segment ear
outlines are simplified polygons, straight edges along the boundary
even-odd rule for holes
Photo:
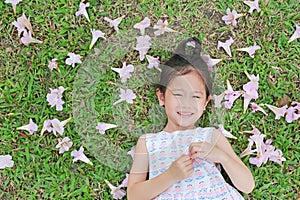
[[[157,88],[156,91],[156,95],[157,95],[160,106],[164,106],[164,95],[161,91],[161,90]]]
[[[205,109],[207,105],[209,102],[210,102],[211,98],[210,94],[207,98],[205,105]]]

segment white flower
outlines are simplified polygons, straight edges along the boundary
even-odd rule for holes
[[[121,81],[122,83],[127,82],[125,81],[131,77],[131,76],[130,72],[131,74],[134,70],[134,66],[132,65],[126,65],[126,62],[123,62],[123,67],[121,68],[110,68],[113,70],[118,73],[119,73],[120,77],[121,77]]]
[[[0,155],[0,169],[3,169],[7,167],[13,167],[14,163],[13,159],[12,161],[12,156],[8,155]]]
[[[58,60],[55,58],[53,59],[49,62],[48,67],[51,71],[54,69],[55,69],[60,72],[60,71],[56,62]]]
[[[57,89],[53,89],[49,88],[51,92],[52,93],[48,93],[46,97],[47,99],[47,100],[51,106],[52,107],[56,106],[56,110],[59,111],[63,110],[62,104],[63,106],[64,102],[62,99],[62,94],[64,91],[65,90],[64,87],[61,86]]]
[[[104,20],[110,23],[110,27],[114,27],[115,31],[119,32],[119,28],[118,27],[122,20],[125,16],[123,16],[118,18],[117,18],[113,20],[107,17],[104,17]]]
[[[13,8],[14,13],[16,13],[16,5],[23,0],[6,0],[5,3],[11,3]]]
[[[109,181],[105,180],[106,184],[110,187],[111,191],[111,195],[112,194],[114,199],[122,199],[126,194],[126,193],[122,188],[121,190],[122,185],[117,187],[113,186]]]
[[[152,69],[154,67],[160,71],[162,70],[159,68],[158,67],[160,63],[159,58],[156,58],[149,55],[146,55],[146,57],[148,61],[148,63],[149,63],[147,67],[148,69]]]
[[[68,53],[69,58],[66,59],[65,63],[68,65],[72,65],[72,67],[75,67],[76,62],[77,63],[81,63],[83,62],[79,59],[81,58],[80,55],[76,54],[71,52],[72,53]]]
[[[294,33],[291,37],[288,42],[289,43],[297,39],[298,38],[300,38],[300,26],[296,25],[296,29]]]
[[[69,138],[70,137],[66,137],[62,139],[60,138],[58,138],[59,143],[57,144],[55,148],[60,148],[59,150],[59,154],[61,154],[69,150],[70,147],[72,147],[73,143]]]
[[[168,22],[167,20],[163,21],[162,20],[158,20],[157,24],[152,28],[157,29],[159,29],[153,33],[157,36],[164,34],[166,32],[176,32],[176,31],[168,27]]]
[[[137,39],[137,42],[135,50],[139,51],[139,56],[141,61],[144,60],[145,56],[150,48],[151,44],[150,40],[152,39],[147,35],[143,36],[139,36]]]
[[[100,121],[96,127],[97,131],[98,129],[100,134],[104,134],[106,130],[109,130],[107,129],[118,127],[116,125],[112,124],[105,123],[101,122]]]
[[[56,137],[56,132],[57,132],[61,135],[63,135],[64,130],[64,126],[67,125],[65,124],[71,120],[71,118],[69,118],[61,122],[57,119],[55,118],[51,120],[46,120],[44,121],[44,125],[42,131],[41,130],[41,135],[43,135],[43,133],[47,130],[49,132],[53,132],[53,133]]]
[[[38,130],[38,126],[34,123],[32,119],[30,117],[30,121],[29,124],[22,126],[17,128],[17,130],[24,130],[28,131],[30,135],[31,135]]]
[[[115,105],[123,101],[127,101],[125,102],[130,103],[132,104],[133,103],[133,99],[137,98],[136,97],[136,96],[131,89],[127,89],[125,90],[121,88],[120,89],[120,93],[121,91],[120,98],[120,99],[114,103],[112,104]]]
[[[30,19],[28,16],[28,20],[26,17],[24,13],[23,13],[21,17],[17,18],[17,21],[14,21],[12,24],[17,28],[18,32],[18,36],[20,36],[23,31],[26,31],[25,26],[32,34],[33,36],[34,34],[30,21]]]
[[[147,17],[145,17],[144,20],[143,20],[140,22],[134,25],[135,30],[136,29],[140,29],[141,34],[144,35],[145,31],[145,28],[149,27],[151,22],[149,18]]]
[[[31,43],[41,43],[39,44],[43,43],[43,42],[34,38],[33,39],[30,31],[27,32],[25,29],[23,32],[23,37],[21,38],[21,42],[26,46],[27,46]]]
[[[221,46],[223,48],[230,57],[232,57],[232,56],[231,52],[230,47],[234,41],[231,36],[230,39],[225,41],[225,43],[224,43],[220,41],[218,41],[218,48],[217,46],[218,50]]]
[[[229,132],[230,131],[225,130],[224,126],[221,124],[218,125],[219,129],[224,136],[229,138],[238,139],[233,135]]]
[[[86,4],[81,2],[79,5],[79,10],[74,14],[77,16],[82,15],[86,16],[85,17],[88,21],[89,23],[90,21],[88,14],[86,10],[86,8],[90,6],[89,2],[88,4],[87,2]]]
[[[78,161],[79,160],[80,160],[88,164],[93,165],[93,163],[87,158],[83,152],[84,151],[84,147],[83,149],[82,145],[78,151],[77,150],[73,150],[71,153],[71,157],[72,156],[74,157],[73,162],[73,163]]]
[[[89,47],[90,50],[94,45],[98,39],[98,38],[102,37],[100,38],[107,39],[104,37],[105,33],[101,32],[103,31],[91,29],[92,35],[92,41]]]

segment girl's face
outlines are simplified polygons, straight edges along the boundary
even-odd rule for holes
[[[183,130],[195,128],[195,123],[201,116],[206,106],[210,99],[210,97],[206,98],[205,84],[202,78],[195,70],[190,73],[173,78],[168,85],[164,96],[160,90],[156,91],[159,101],[160,105],[164,105],[166,113],[168,118],[168,122],[164,130],[170,132],[178,130]]]

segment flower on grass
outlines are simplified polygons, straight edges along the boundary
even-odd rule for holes
[[[108,185],[111,190],[111,194],[112,194],[114,199],[122,199],[126,194],[126,193],[122,188],[121,190],[121,186],[119,186],[117,187],[112,185],[109,181],[105,179],[105,183]]]
[[[289,43],[297,39],[298,38],[300,38],[300,26],[296,25],[296,29],[292,36],[291,37],[288,42]]]
[[[253,99],[257,99],[258,97],[258,91],[257,93],[258,88],[259,74],[257,76],[253,75],[249,75],[245,70],[245,73],[249,79],[250,81],[244,85],[243,86],[244,94],[243,92],[244,102],[244,113],[245,113],[251,100]]]
[[[62,99],[62,94],[64,91],[65,90],[64,87],[60,86],[59,87],[58,89],[53,89],[49,88],[51,92],[47,94],[47,100],[51,106],[52,107],[56,106],[56,110],[59,111],[63,110],[62,104],[63,106],[64,102]]]
[[[152,28],[157,29],[159,29],[153,33],[157,36],[164,34],[166,32],[176,32],[176,31],[168,27],[168,22],[167,20],[163,21],[162,20],[158,20],[157,24]]]
[[[83,62],[80,60],[81,56],[77,54],[70,52],[68,54],[69,58],[66,59],[65,62],[67,65],[72,65],[73,69],[74,68],[76,63],[80,63],[79,64]]]
[[[148,64],[149,63],[147,67],[148,69],[152,69],[154,67],[160,71],[162,70],[159,68],[160,63],[159,58],[156,58],[149,55],[146,55],[146,59],[148,60]]]
[[[127,173],[126,172],[126,177],[125,178],[119,186],[120,187],[127,187],[128,183],[129,174]]]
[[[234,10],[230,11],[230,7],[229,9],[228,7],[226,11],[227,15],[223,16],[222,19],[225,23],[225,24],[229,25],[227,24],[233,24],[231,25],[235,26],[237,25],[237,21],[236,21],[239,17],[243,16],[242,14],[238,14],[236,10]]]
[[[225,43],[224,43],[220,41],[218,41],[218,45],[217,48],[220,49],[218,48],[222,47],[230,57],[232,57],[232,53],[231,52],[230,47],[234,41],[231,36],[230,39],[226,40]]]
[[[221,61],[223,60],[221,59],[213,59],[209,56],[211,55],[207,55],[206,54],[202,55],[203,62],[204,61],[207,65],[208,69],[212,72],[213,72],[213,66],[220,62]]]
[[[130,64],[131,65],[126,65],[126,62],[123,62],[123,67],[121,68],[110,68],[114,71],[118,73],[119,73],[121,80],[122,83],[127,82],[125,81],[131,77],[131,76],[130,72],[131,74],[134,70],[134,66]]]
[[[122,16],[113,20],[107,17],[104,17],[104,20],[110,23],[110,27],[114,27],[114,30],[117,32],[119,32],[119,28],[118,27],[122,20],[125,16]]]
[[[275,119],[281,119],[279,118],[284,117],[285,114],[287,110],[288,106],[286,105],[279,108],[275,106],[267,104],[265,104],[275,115]]]
[[[82,145],[78,151],[77,150],[73,150],[71,153],[71,156],[75,157],[73,159],[73,163],[78,161],[79,160],[80,160],[90,165],[94,165],[93,164],[86,156],[83,152],[84,151],[84,147],[83,149]]]
[[[69,148],[72,147],[73,143],[69,138],[70,137],[66,137],[62,139],[60,138],[58,138],[59,143],[54,147],[56,148],[60,148],[59,150],[59,154],[63,154],[64,152],[69,151]]]
[[[6,0],[5,3],[11,3],[13,8],[13,12],[16,13],[16,5],[23,0]]]
[[[12,161],[12,156],[8,155],[0,155],[0,169],[4,169],[8,167],[13,167],[14,163],[13,159]]]
[[[259,12],[262,10],[259,8],[259,0],[256,0],[252,1],[244,1],[242,2],[250,7],[250,8],[248,12],[251,14],[254,10],[258,10],[256,11]]]
[[[224,125],[220,124],[218,125],[219,129],[224,136],[230,138],[237,139],[237,137],[236,137],[229,132],[230,131],[225,130]]]
[[[30,135],[31,135],[38,130],[38,128],[37,123],[36,125],[30,117],[30,121],[29,124],[22,126],[17,128],[17,130],[24,130],[28,131]]]
[[[90,45],[89,48],[90,49],[92,48],[98,39],[98,38],[102,37],[100,38],[107,39],[104,37],[105,33],[101,32],[103,31],[91,29],[92,35],[92,40]]]
[[[279,150],[276,150],[270,153],[269,157],[269,161],[270,160],[277,163],[281,166],[283,166],[282,162],[287,160],[283,157],[282,151],[278,149]]]
[[[96,127],[97,131],[98,129],[100,134],[104,134],[106,130],[117,127],[117,125],[105,123],[103,122],[99,122]]]
[[[27,32],[27,30],[24,30],[23,33],[23,37],[21,38],[21,42],[26,46],[27,46],[31,43],[41,43],[39,44],[43,43],[43,42],[34,38],[33,39],[30,31]]]
[[[56,132],[57,132],[61,135],[63,135],[64,130],[64,126],[67,125],[65,124],[71,120],[71,118],[69,118],[65,120],[60,122],[58,119],[55,118],[51,120],[45,120],[44,123],[41,133],[42,136],[43,134],[46,130],[50,133],[51,131],[56,137]]]
[[[151,21],[150,20],[148,17],[146,17],[140,22],[135,24],[134,27],[135,29],[139,29],[142,35],[146,34],[145,33],[145,29],[150,26]]]
[[[218,95],[214,94],[213,93],[212,98],[214,102],[214,107],[219,108],[223,107],[222,106],[221,103],[225,95],[225,90],[224,92]]]
[[[123,101],[127,101],[126,102],[131,104],[133,103],[133,99],[137,98],[136,97],[136,96],[131,89],[127,89],[125,90],[121,88],[120,89],[120,99],[114,103],[112,104],[115,105]]]
[[[249,133],[254,135],[258,135],[262,133],[255,127],[255,126],[251,124],[251,125],[253,129],[250,131],[243,131],[243,133]]]
[[[260,50],[262,48],[260,46],[255,43],[257,42],[254,42],[254,45],[246,48],[241,48],[236,50],[241,51],[249,52],[248,53],[252,59],[253,57],[254,59],[254,54],[256,50]]]
[[[24,13],[23,13],[21,17],[17,18],[17,21],[14,21],[12,24],[17,28],[18,32],[18,36],[20,36],[22,32],[26,30],[25,28],[27,28],[32,34],[33,36],[34,34],[30,21],[30,19],[28,16],[28,20],[26,17]]]
[[[300,117],[300,103],[296,102],[292,102],[291,106],[292,104],[292,106],[287,109],[286,112],[286,116],[285,118],[288,123],[290,123],[295,120],[298,120]]]
[[[56,69],[59,73],[60,71],[56,62],[58,59],[54,58],[49,62],[48,67],[51,71],[54,69]]]
[[[264,109],[255,103],[250,103],[251,107],[253,111],[254,112],[258,112],[259,111],[266,115],[267,117],[268,115],[264,110]]]
[[[135,50],[139,51],[139,56],[141,61],[144,60],[145,56],[150,48],[151,44],[150,40],[152,39],[147,35],[145,36],[140,36],[137,38],[137,42]]]
[[[243,93],[240,91],[234,91],[228,79],[227,82],[227,90],[225,92],[224,101],[225,99],[224,104],[225,108],[229,109],[232,108],[234,101]]]
[[[135,147],[137,146],[133,146],[130,151],[129,151],[126,153],[132,157],[132,159],[134,159]]]
[[[88,4],[87,2],[86,4],[81,2],[79,5],[79,9],[78,10],[75,14],[77,16],[84,15],[85,17],[88,21],[89,23],[90,21],[88,14],[86,10],[86,8],[90,6],[89,2]]]

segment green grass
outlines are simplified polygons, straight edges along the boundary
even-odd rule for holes
[[[295,30],[295,24],[300,24],[299,4],[297,0],[260,2],[261,12],[238,18],[238,27],[232,29],[221,20],[227,7],[237,9],[238,13],[247,13],[248,7],[240,1],[195,1],[191,3],[183,3],[171,0],[165,2],[157,1],[139,1],[135,3],[118,1],[89,1],[91,5],[87,10],[91,20],[90,24],[83,16],[75,17],[80,1],[46,1],[21,1],[17,6],[17,15],[13,13],[11,5],[0,1],[0,76],[0,155],[12,155],[15,166],[0,171],[0,199],[111,199],[110,190],[103,180],[107,179],[114,185],[119,185],[130,167],[130,157],[123,155],[122,159],[111,155],[126,152],[133,146],[141,133],[159,129],[164,125],[165,119],[156,99],[154,91],[150,84],[145,85],[142,79],[137,78],[123,85],[119,83],[119,77],[109,67],[121,67],[123,61],[133,64],[138,72],[144,72],[145,62],[140,62],[135,51],[123,55],[121,51],[108,62],[106,68],[100,69],[100,63],[93,62],[89,59],[73,68],[65,64],[68,52],[73,52],[82,56],[83,60],[94,54],[94,50],[88,50],[91,39],[90,29],[99,29],[106,33],[108,39],[116,35],[104,20],[105,16],[115,18],[126,15],[120,26],[121,35],[133,29],[133,25],[146,17],[150,17],[152,26],[160,19],[167,19],[170,27],[180,32],[185,36],[195,36],[202,40],[204,49],[214,58],[223,58],[222,62],[217,65],[223,84],[228,78],[235,90],[241,90],[243,85],[248,81],[244,71],[260,75],[259,97],[255,102],[281,106],[283,99],[288,98],[288,102],[300,100],[300,46],[299,39],[288,44],[288,40]],[[259,168],[248,163],[249,156],[242,159],[251,170],[255,178],[256,187],[251,194],[245,195],[245,199],[299,199],[300,156],[299,135],[299,120],[289,124],[283,119],[274,120],[274,116],[268,109],[268,117],[260,113],[251,113],[250,108],[244,115],[242,98],[239,98],[232,109],[227,111],[224,117],[225,128],[232,131],[239,139],[230,141],[238,155],[246,148],[249,135],[240,133],[245,130],[251,130],[251,124],[255,125],[268,139],[272,139],[274,147],[281,149],[286,159],[282,167],[270,161]],[[95,116],[98,121],[119,124],[118,128],[106,131],[106,137],[85,141],[88,130],[93,130],[94,124],[86,124],[87,131],[81,129],[80,124],[85,119],[83,113],[74,111],[74,96],[78,79],[77,74],[89,64],[99,66],[99,74],[92,70],[90,75],[98,79],[98,83],[86,91],[85,95],[94,95],[90,106],[97,112]],[[64,136],[70,137],[74,144],[70,151],[60,155],[55,147],[58,139],[52,134],[46,133],[42,136],[38,133],[42,128],[44,120],[56,118],[63,120],[74,117],[65,127]],[[27,47],[20,43],[17,31],[11,23],[24,13],[29,16],[35,35],[44,44],[32,44]],[[49,106],[45,98],[50,88],[57,88],[65,86],[63,111],[57,111]],[[127,84],[134,88],[137,95],[133,105],[124,103],[112,108],[111,104],[118,99],[119,87]],[[73,163],[69,152],[78,148],[82,145],[86,148],[85,153],[95,165],[91,166],[81,162]],[[22,136],[16,128],[28,123],[31,117],[39,127],[39,131],[26,137]],[[233,57],[229,58],[222,50],[217,51],[217,40],[224,41],[232,36],[236,42],[231,46]],[[235,50],[252,45],[255,41],[263,48],[255,53],[254,60],[245,53]],[[169,52],[165,48],[149,50],[150,55],[159,56],[164,60]],[[54,57],[58,59],[59,72],[48,70],[48,63]],[[205,115],[202,124],[209,124],[209,115]],[[103,52],[93,61],[102,61],[101,56],[109,52]],[[104,41],[100,39],[95,46],[99,48]],[[87,117],[86,122],[92,118]]]

